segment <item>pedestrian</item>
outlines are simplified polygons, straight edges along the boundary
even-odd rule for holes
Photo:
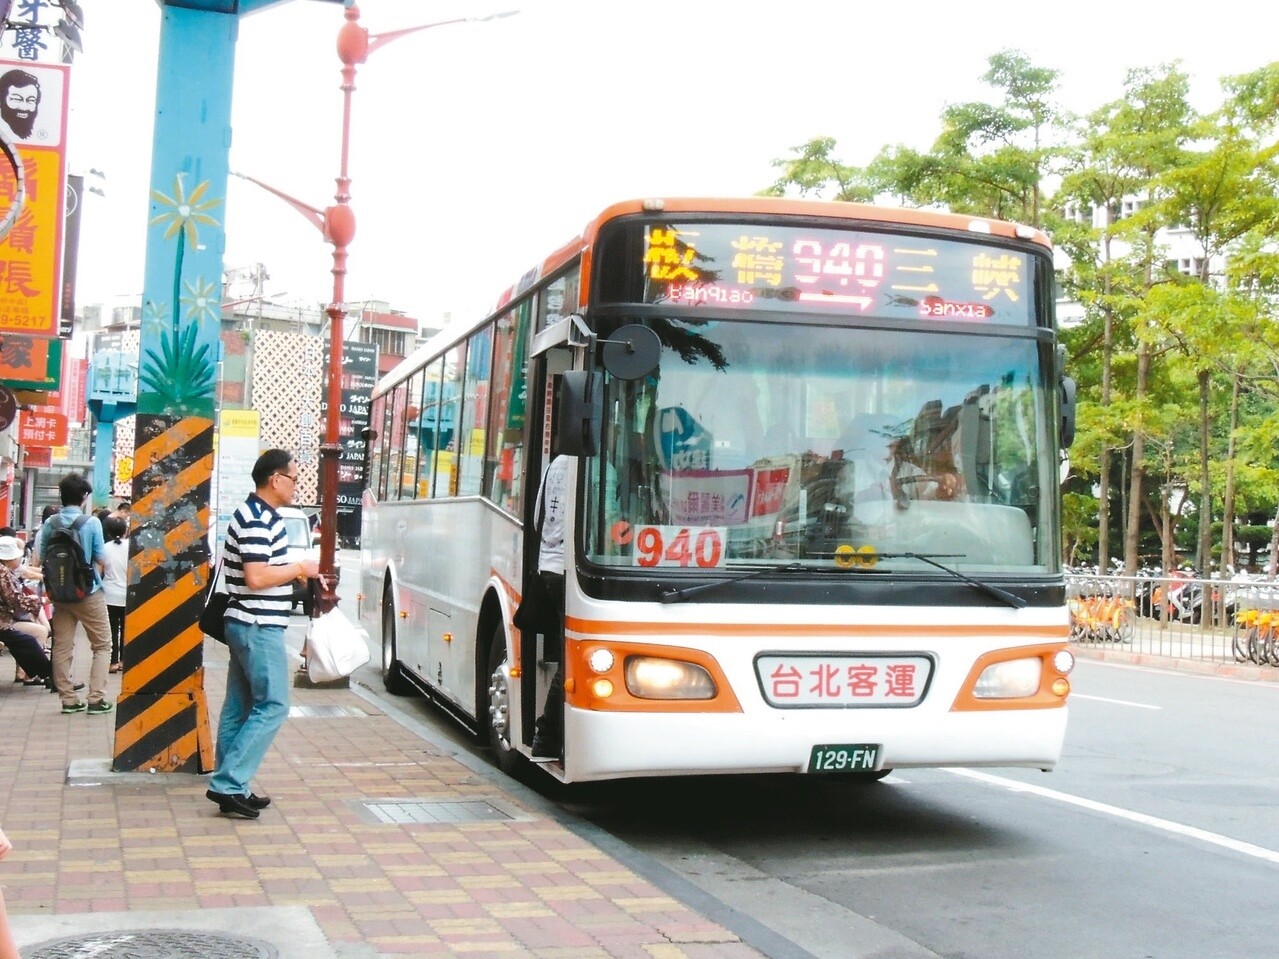
[[[48,623],[40,621],[42,602],[38,595],[26,588],[17,575],[23,556],[23,544],[14,536],[0,536],[0,643],[8,648],[20,668],[25,686],[52,686],[52,665],[43,648],[49,639]]]
[[[20,959],[18,948],[10,927],[9,923],[2,890],[0,890],[0,959]],[[0,860],[5,859],[12,849],[12,844],[1,828],[0,830]]]
[[[533,760],[554,760],[560,758],[563,750],[564,701],[563,694],[563,629],[565,582],[565,525],[567,486],[572,459],[561,453],[553,459],[543,479],[535,512],[535,524],[540,534],[537,575],[542,579],[552,611],[545,636],[545,656],[556,656],[556,669],[551,680],[542,714],[536,721],[531,749]]]
[[[87,712],[91,714],[108,714],[115,706],[105,697],[111,645],[110,626],[100,573],[104,544],[100,520],[91,515],[81,521],[91,500],[92,484],[81,473],[70,473],[58,483],[63,508],[44,522],[37,536],[36,554],[45,573],[46,591],[53,602],[52,629],[52,660],[54,685],[60,697],[64,714]],[[81,522],[76,534],[87,568],[87,594],[78,600],[59,599],[50,582],[48,567],[50,538],[56,528],[75,529],[77,522]],[[83,626],[92,652],[87,701],[78,699],[71,677],[77,623]]]
[[[116,673],[123,671],[123,644],[125,613],[127,593],[127,572],[129,547],[127,521],[112,513],[103,521],[104,555],[102,578],[112,640],[109,672]]]
[[[318,563],[313,558],[289,563],[287,530],[278,509],[293,503],[299,465],[288,450],[270,449],[260,456],[251,471],[255,489],[232,515],[221,555],[222,572],[230,599],[225,619],[225,638],[229,654],[226,691],[218,726],[214,771],[206,795],[224,814],[255,820],[271,799],[252,793],[250,784],[288,712],[290,678],[285,633],[292,607],[294,581],[318,575]]]

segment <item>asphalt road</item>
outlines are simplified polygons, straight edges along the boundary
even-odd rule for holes
[[[1279,939],[1279,912],[1270,908],[1279,889],[1279,686],[1083,661],[1077,666],[1063,762],[1050,774],[1024,770],[902,770],[878,784],[850,784],[818,777],[706,777],[589,785],[568,793],[546,788],[562,814],[615,838],[614,853],[661,867],[724,908],[717,921],[742,920],[741,934],[778,959],[789,957],[904,959],[933,956],[996,959],[1202,959],[1271,953]],[[482,755],[442,714],[420,700],[407,706],[448,740]]]

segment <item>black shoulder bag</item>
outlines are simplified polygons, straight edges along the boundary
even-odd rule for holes
[[[216,587],[221,573],[223,563],[220,559],[208,586],[205,603],[199,619],[200,628],[208,636],[222,643],[226,643],[224,623],[226,611],[230,603],[231,597],[229,593],[217,591]]]

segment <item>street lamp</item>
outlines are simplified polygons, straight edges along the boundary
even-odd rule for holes
[[[325,241],[333,246],[333,291],[327,311],[330,339],[325,436],[320,448],[321,518],[320,569],[321,590],[316,605],[316,615],[328,611],[337,605],[338,571],[336,565],[337,492],[341,449],[340,433],[341,377],[343,349],[343,322],[346,314],[345,291],[347,249],[355,234],[355,217],[350,205],[350,181],[348,170],[352,94],[355,88],[356,66],[365,62],[370,54],[395,39],[432,28],[459,23],[479,22],[508,17],[520,11],[512,10],[487,15],[452,19],[372,35],[359,24],[359,8],[353,5],[345,10],[345,21],[337,36],[337,52],[342,64],[343,117],[341,136],[340,166],[334,205],[319,210],[251,177],[235,174],[260,186],[287,202],[321,230]]]

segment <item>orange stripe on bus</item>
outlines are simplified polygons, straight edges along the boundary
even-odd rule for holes
[[[636,622],[584,619],[568,616],[565,628],[572,632],[585,635],[637,635],[782,636],[817,637],[840,636],[991,637],[1016,637],[1066,640],[1069,634],[1069,626],[993,625],[865,624],[831,624],[751,623],[729,624],[724,623]]]

